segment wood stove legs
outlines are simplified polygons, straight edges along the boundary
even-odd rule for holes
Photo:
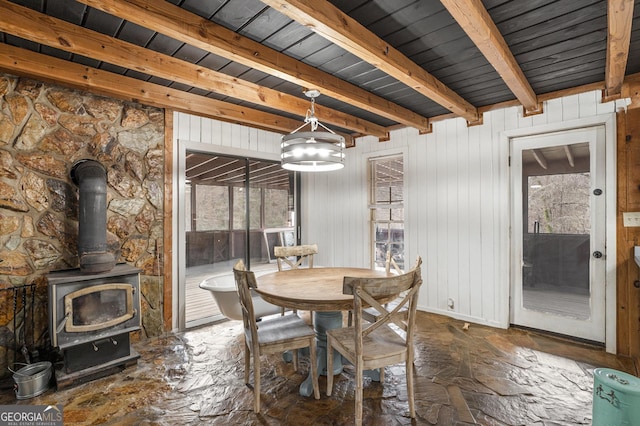
[[[137,360],[141,356],[131,347],[131,353],[127,356],[113,360],[109,362],[96,366],[87,368],[82,370],[70,373],[66,373],[62,370],[56,370],[55,374],[56,380],[56,388],[59,390],[74,386],[114,374],[122,371],[126,368],[137,364]]]

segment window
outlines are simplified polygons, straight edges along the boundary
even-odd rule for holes
[[[265,228],[272,228],[292,226],[292,221],[290,217],[290,212],[293,212],[293,206],[289,206],[290,191],[288,190],[266,188],[264,191],[265,199],[265,203],[264,207],[265,213]]]
[[[227,186],[204,185],[197,184],[195,187],[195,231],[224,230],[229,229],[229,190]]]
[[[390,250],[393,257],[400,267],[404,270],[404,238],[403,173],[403,160],[402,155],[370,159],[370,209],[372,241],[372,256],[375,269],[384,269],[385,265],[386,252]]]
[[[589,171],[580,173],[571,173],[544,175],[528,176],[528,200],[527,204],[528,212],[527,229],[529,233],[568,234],[589,234],[591,229],[590,206],[590,195],[591,179]]]
[[[246,227],[246,190],[244,186],[241,187],[235,187],[233,190],[234,197],[233,202],[234,209],[233,216],[233,230],[244,230]],[[249,207],[250,229],[257,229],[261,228],[262,194],[261,188],[249,188]]]

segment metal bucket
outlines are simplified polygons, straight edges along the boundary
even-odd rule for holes
[[[52,363],[47,361],[27,365],[14,373],[13,378],[15,382],[14,387],[17,399],[28,399],[39,395],[48,390],[50,381],[52,374]]]
[[[640,424],[640,378],[631,375],[623,372],[611,369],[599,368],[594,370],[593,412],[593,416],[592,426],[632,426]]]

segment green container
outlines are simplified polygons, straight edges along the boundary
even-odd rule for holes
[[[593,419],[592,426],[635,426],[640,425],[640,378],[617,370],[602,368],[594,369],[593,408],[592,415]]]

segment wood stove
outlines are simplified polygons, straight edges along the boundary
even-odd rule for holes
[[[87,274],[78,269],[52,272],[48,275],[49,287],[49,329],[52,345],[61,351],[64,361],[63,368],[55,370],[58,388],[104,376],[110,374],[136,362],[139,356],[130,343],[130,332],[141,329],[139,276],[141,271],[127,264],[119,264],[109,271],[96,274]]]
[[[64,359],[64,367],[55,371],[58,388],[108,375],[136,362],[139,356],[130,345],[130,332],[141,329],[140,292],[140,270],[126,264],[116,264],[115,255],[107,250],[106,226],[107,218],[107,175],[105,167],[95,160],[83,159],[75,162],[70,171],[70,177],[78,187],[78,252],[79,268],[65,271],[56,271],[48,274],[49,310],[49,330],[52,346],[59,349]]]

